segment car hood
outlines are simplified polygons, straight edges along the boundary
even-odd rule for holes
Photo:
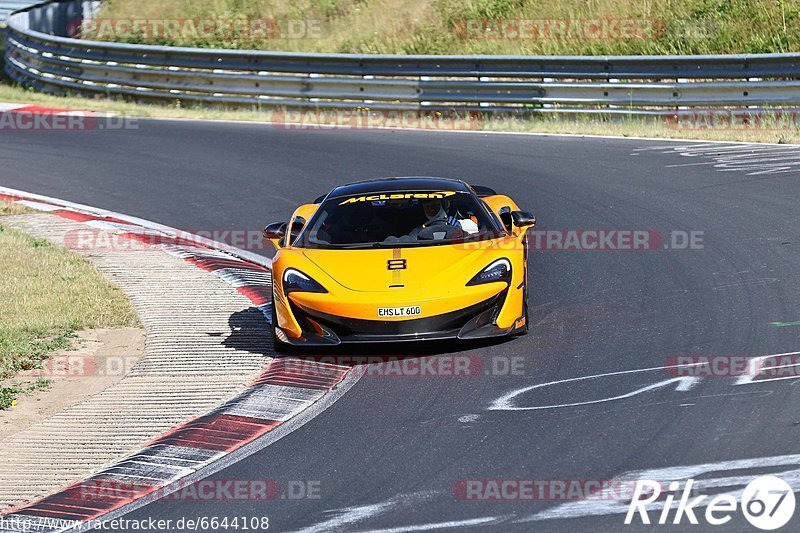
[[[477,273],[502,254],[495,239],[464,244],[418,247],[354,250],[304,249],[303,254],[306,258],[345,288],[355,291],[382,291],[402,289],[426,290],[435,293],[449,292],[454,287],[462,288]]]

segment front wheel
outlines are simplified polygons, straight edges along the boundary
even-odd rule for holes
[[[528,283],[528,267],[527,263],[528,257],[528,236],[526,232],[523,244],[524,248],[523,260],[525,266],[523,292],[523,315],[525,319],[525,324],[521,333],[523,335],[527,334],[529,330],[529,306]]]
[[[523,329],[521,333],[523,335],[527,334],[529,330],[529,311],[528,292],[527,273],[526,275],[525,284],[523,288],[523,315],[525,319],[525,323]]]

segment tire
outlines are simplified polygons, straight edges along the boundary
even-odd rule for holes
[[[525,319],[525,324],[522,330],[521,335],[526,335],[529,330],[529,309],[528,292],[528,288],[527,273],[525,279],[524,283],[523,302],[523,315]]]
[[[528,267],[527,263],[528,259],[528,237],[526,232],[524,243],[524,248],[523,259],[525,266],[525,270],[523,292],[523,315],[525,319],[525,324],[520,334],[521,335],[526,335],[529,330],[529,305],[528,282]]]

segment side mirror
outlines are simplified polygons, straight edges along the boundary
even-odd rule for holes
[[[513,211],[511,214],[514,226],[519,227],[533,227],[536,223],[536,217],[532,213],[524,211]]]
[[[264,238],[272,242],[276,247],[280,247],[280,241],[285,237],[287,225],[285,222],[276,222],[266,226],[262,233]]]

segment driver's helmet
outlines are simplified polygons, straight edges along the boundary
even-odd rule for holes
[[[445,199],[429,199],[422,202],[424,212],[428,220],[447,219],[450,205],[449,200]]]

